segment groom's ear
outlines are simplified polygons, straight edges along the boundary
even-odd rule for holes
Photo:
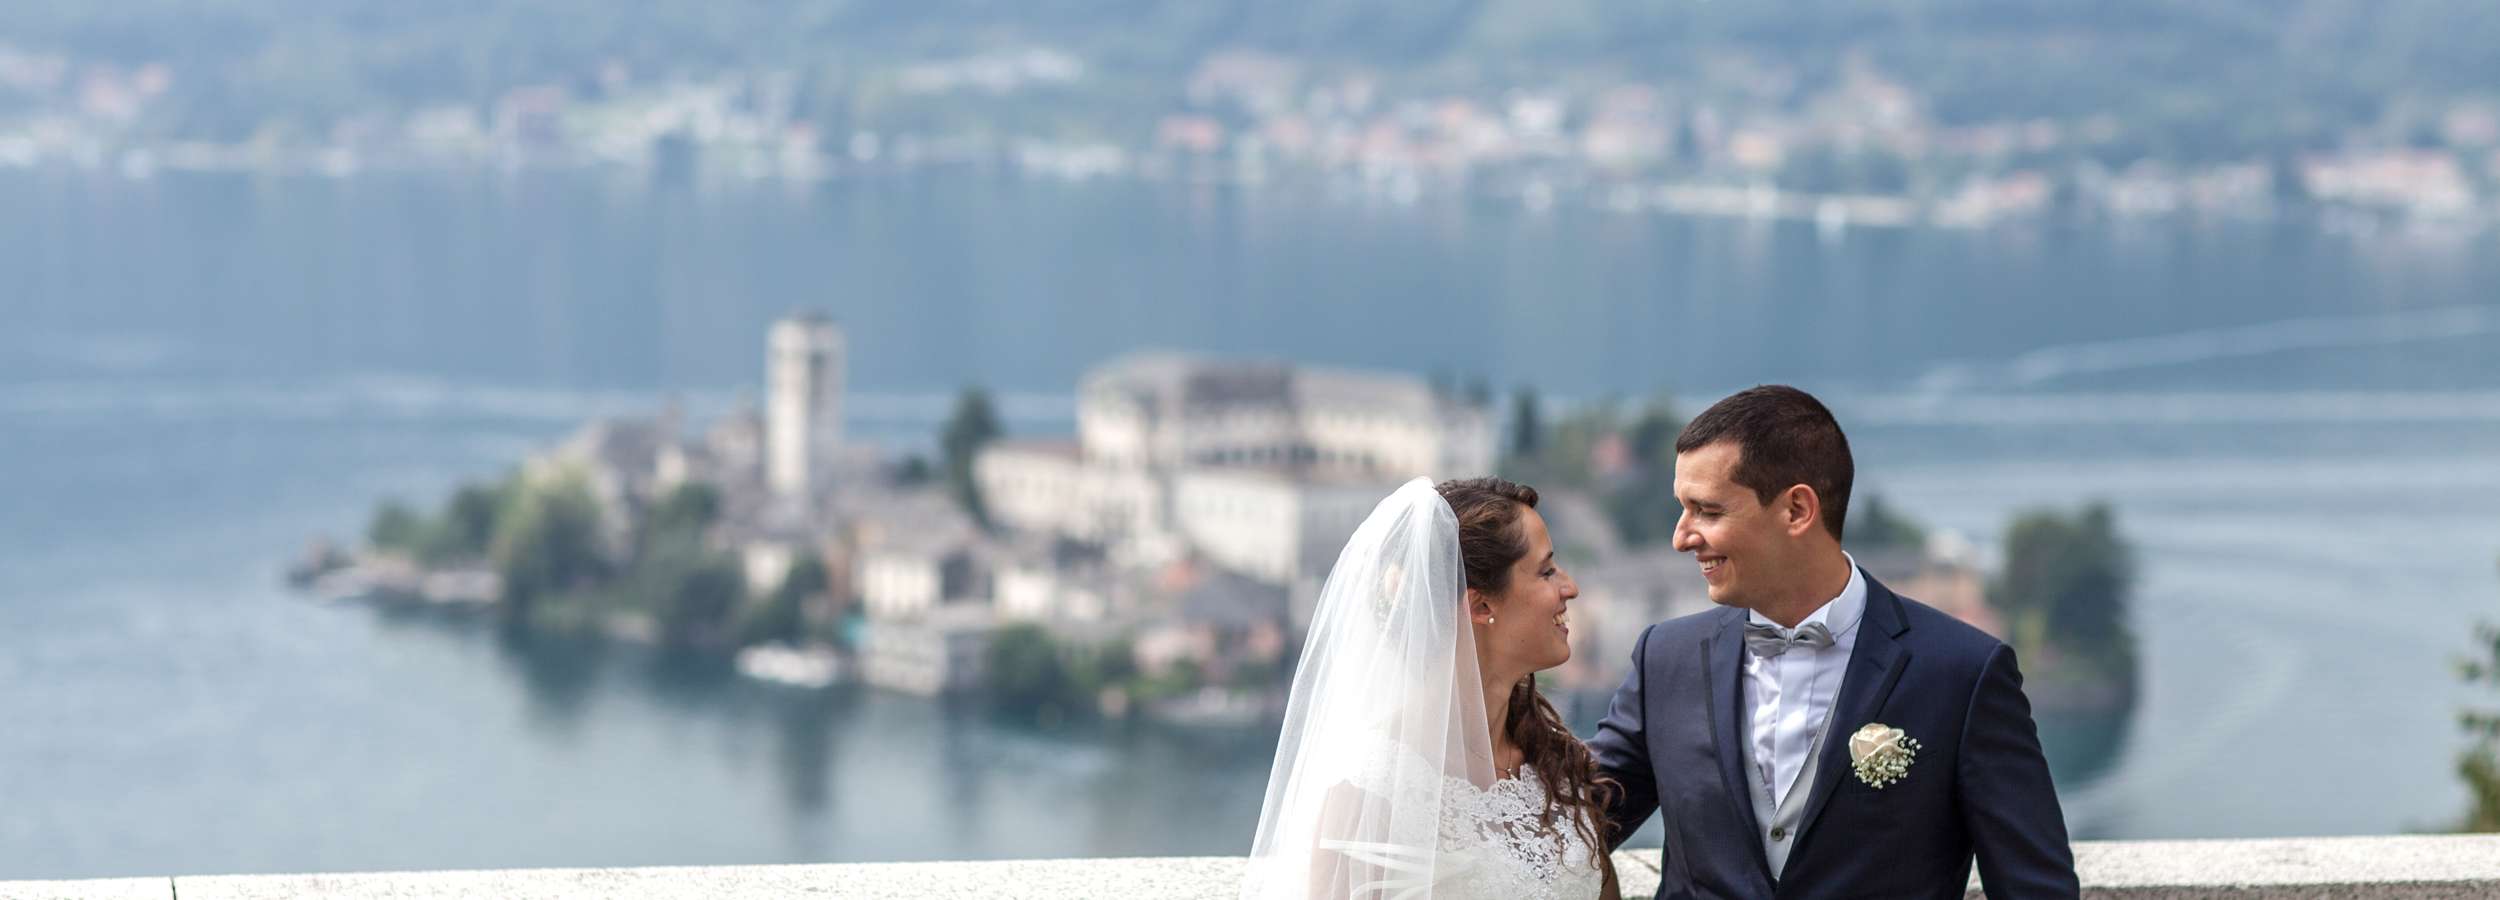
[[[1774,500],[1777,505],[1776,513],[1781,517],[1783,528],[1791,538],[1803,537],[1809,531],[1820,529],[1820,499],[1811,486],[1801,484],[1791,486]]]

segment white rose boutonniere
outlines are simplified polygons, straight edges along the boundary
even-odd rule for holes
[[[1880,789],[1904,779],[1920,745],[1900,729],[1878,723],[1869,723],[1849,738],[1849,747],[1856,776],[1870,787]]]

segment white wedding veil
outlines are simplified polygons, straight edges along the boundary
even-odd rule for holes
[[[1463,603],[1464,581],[1455,513],[1427,479],[1417,478],[1384,499],[1352,535],[1321,590],[1297,670],[1241,894],[1243,900],[1425,899],[1467,867],[1469,861],[1440,852],[1443,805],[1462,800],[1452,789],[1485,788],[1495,777],[1476,654]]]

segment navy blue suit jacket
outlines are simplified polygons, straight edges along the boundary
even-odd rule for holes
[[[1636,646],[1632,669],[1590,745],[1602,770],[1623,788],[1610,813],[1618,843],[1657,811],[1666,831],[1659,898],[1961,898],[1964,894],[1974,853],[1990,898],[2077,897],[2079,893],[2068,836],[2011,648],[1961,621],[1895,594],[1868,575],[1867,606],[1834,708],[1832,725],[1784,874],[1772,879],[1743,772],[1749,711],[1741,680],[1745,610],[1724,607],[1650,626]],[[1921,743],[1906,778],[1879,791],[1853,775],[1846,738],[1871,721],[1895,726]]]

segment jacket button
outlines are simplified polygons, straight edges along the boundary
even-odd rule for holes
[[[1776,827],[1770,831],[1770,837],[1775,841],[1784,840],[1787,833],[1785,827]]]

